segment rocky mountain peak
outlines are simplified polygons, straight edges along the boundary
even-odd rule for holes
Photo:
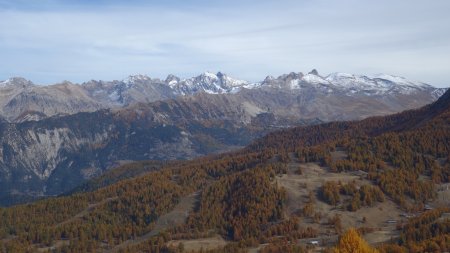
[[[397,85],[405,86],[418,87],[426,87],[430,86],[426,84],[421,82],[411,81],[407,79],[404,77],[386,74],[377,74],[372,77],[372,78],[376,80],[384,81],[385,82],[387,81]]]
[[[172,74],[170,74],[166,77],[165,82],[166,83],[170,85],[172,83],[178,83],[180,80],[180,78]]]
[[[263,82],[268,82],[273,80],[276,78],[273,76],[269,75],[268,77],[267,75]]]
[[[24,87],[33,86],[34,84],[30,81],[24,78],[20,77],[13,77],[4,81],[0,81],[0,86],[11,86]]]
[[[151,81],[151,78],[146,75],[139,74],[135,75],[131,75],[129,76],[125,79],[122,81],[128,84],[133,83],[140,83],[144,82]]]
[[[61,82],[57,84],[64,85],[74,85],[74,83],[71,83],[73,82],[66,80],[64,80]]]
[[[319,74],[317,70],[315,69],[314,69],[307,74],[311,74],[314,75],[319,76]]]
[[[289,79],[292,80],[296,79],[300,79],[304,76],[302,72],[294,73],[296,72],[292,72],[288,74],[285,79]]]
[[[224,78],[226,75],[223,73],[219,71],[220,72],[217,72],[216,76],[220,79]]]
[[[218,79],[218,76],[212,72],[208,71],[203,72],[201,75],[200,75],[195,78],[201,79],[208,80],[214,80]]]

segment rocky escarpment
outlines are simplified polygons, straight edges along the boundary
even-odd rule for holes
[[[81,114],[76,117],[69,117],[63,120],[50,119],[36,122],[32,121],[19,124],[3,123],[0,127],[0,140],[1,144],[0,153],[0,176],[1,180],[0,189],[2,199],[5,203],[9,202],[11,196],[18,200],[47,195],[53,195],[58,193],[61,187],[69,186],[85,178],[101,172],[95,166],[90,169],[89,153],[82,152],[91,150],[93,145],[103,143],[107,140],[114,126],[111,121],[108,122],[105,112],[98,112],[95,118],[103,121],[103,124],[93,124],[95,119],[89,114]],[[80,128],[80,120],[90,121],[92,125]],[[84,173],[81,169],[88,169]]]

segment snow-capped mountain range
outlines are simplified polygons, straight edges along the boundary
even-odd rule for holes
[[[420,97],[421,101],[417,106],[432,102],[444,93],[446,89],[434,87],[425,83],[410,81],[405,78],[391,75],[381,74],[372,76],[358,75],[343,73],[332,73],[326,76],[321,76],[315,69],[306,74],[293,72],[276,77],[269,76],[260,82],[250,82],[234,78],[220,72],[216,73],[206,72],[192,78],[182,79],[171,74],[164,80],[143,75],[132,75],[120,81],[99,81],[93,80],[80,84],[75,84],[68,82],[45,86],[37,85],[23,78],[17,77],[0,82],[0,104],[1,114],[9,121],[20,121],[50,116],[60,114],[71,114],[84,111],[93,111],[103,108],[119,108],[141,102],[147,103],[161,100],[193,95],[198,93],[217,94],[232,94],[267,91],[272,93],[285,92],[301,95],[310,94],[333,97],[371,97],[396,99],[393,97],[410,97],[412,102]]]
[[[278,88],[301,89],[303,83],[316,86],[317,88],[324,87],[331,91],[347,91],[354,93],[363,91],[370,95],[381,95],[390,92],[397,92],[407,94],[416,90],[434,89],[434,87],[426,83],[411,81],[403,77],[384,74],[378,74],[373,76],[357,75],[338,72],[332,73],[326,76],[320,76],[315,69],[307,74],[297,73],[292,73],[276,78],[284,81],[288,78],[290,78],[288,86],[273,85],[270,81],[276,79],[269,76],[264,81],[252,83],[244,80],[236,79],[219,72],[215,74],[211,72],[205,72],[198,76],[182,80],[174,75],[169,75],[164,82],[173,90],[175,95],[191,95],[200,92],[205,92],[211,94],[235,93],[243,89],[253,89],[268,86],[274,88]],[[130,76],[122,81],[129,85],[138,82],[158,82],[158,79],[152,79],[145,75]]]
[[[196,77],[191,78],[182,80],[174,76],[170,76],[166,79],[166,83],[173,89],[176,95],[189,95],[200,92],[205,92],[210,94],[214,94],[233,93],[238,91],[242,88],[248,88],[248,83],[247,81],[235,79],[219,72],[216,74],[210,72],[206,72]]]
[[[379,74],[371,76],[359,75],[337,72],[324,76],[319,75],[317,71],[313,70],[307,74],[299,73],[292,73],[275,78],[268,76],[264,81],[258,82],[249,82],[244,80],[236,79],[219,72],[215,74],[211,72],[205,72],[198,76],[182,80],[174,75],[170,75],[165,79],[164,83],[170,87],[175,95],[191,95],[199,92],[203,92],[213,94],[236,93],[243,89],[272,88],[280,88],[296,90],[306,86],[314,86],[319,89],[329,92],[348,92],[351,94],[363,92],[368,95],[383,95],[389,93],[409,94],[417,91],[421,91],[435,88],[429,84],[407,80],[406,78],[392,75],[383,74]],[[133,83],[144,82],[158,83],[160,79],[152,79],[144,75],[135,75],[127,78],[122,81],[130,87]],[[437,89],[441,91],[437,93],[438,96],[444,93],[445,89]]]

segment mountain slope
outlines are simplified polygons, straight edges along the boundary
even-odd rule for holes
[[[169,245],[220,236],[225,239],[223,251],[242,252],[252,246],[280,251],[291,249],[301,250],[307,242],[315,240],[329,247],[345,227],[356,226],[368,239],[386,232],[388,236],[373,242],[390,244],[381,247],[409,251],[418,249],[440,251],[447,251],[448,233],[448,201],[440,199],[446,192],[439,189],[450,181],[450,90],[435,103],[425,107],[385,117],[376,117],[354,122],[337,122],[279,131],[257,141],[246,149],[231,153],[168,164],[161,169],[133,179],[127,179],[93,191],[40,201],[32,204],[0,209],[0,247],[16,252],[54,247],[64,251],[114,251],[126,243],[122,250],[131,252],[178,251]],[[168,220],[164,233],[154,232],[161,216]],[[187,198],[194,198],[196,209],[178,206]],[[184,214],[174,224],[168,215],[175,209]],[[424,207],[434,209],[423,213]],[[387,221],[395,221],[397,225],[393,226]],[[402,128],[392,128],[400,124]],[[292,181],[294,186],[287,184]]]
[[[428,122],[438,116],[447,116],[450,106],[450,92],[447,91],[434,103],[415,110],[409,110],[396,114],[379,117],[373,117],[357,122],[332,122],[325,124],[313,126],[295,128],[269,134],[265,137],[258,140],[248,147],[252,149],[280,148],[280,144],[289,149],[292,149],[300,145],[313,145],[324,142],[331,141],[341,138],[351,136],[366,135],[373,136],[388,132],[395,132],[411,130],[430,123]],[[316,133],[320,133],[320,135],[310,135],[311,132]]]
[[[155,102],[151,104],[138,104],[118,111],[105,110],[89,113],[80,113],[63,117],[53,117],[38,121],[31,121],[20,123],[4,123],[0,125],[0,142],[2,147],[0,151],[0,190],[3,203],[36,197],[60,194],[101,173],[121,160],[140,160],[157,159],[162,160],[185,159],[242,146],[264,133],[270,131],[270,127],[264,127],[252,122],[252,115],[248,114],[241,106],[232,99],[222,96],[199,95],[197,99],[188,97],[182,99]]]

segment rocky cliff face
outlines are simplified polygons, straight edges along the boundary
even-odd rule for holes
[[[251,122],[254,114],[248,112],[232,98],[222,96],[202,94],[196,97],[155,102],[151,104],[137,104],[121,110],[102,110],[90,113],[82,113],[61,117],[53,117],[38,121],[30,121],[19,123],[4,123],[0,125],[0,203],[6,204],[38,197],[59,194],[71,189],[85,180],[101,173],[119,160],[136,160],[155,159],[159,160],[176,159],[185,159],[215,152],[227,150],[247,144],[255,138],[271,129]],[[296,124],[301,122],[290,122]]]

